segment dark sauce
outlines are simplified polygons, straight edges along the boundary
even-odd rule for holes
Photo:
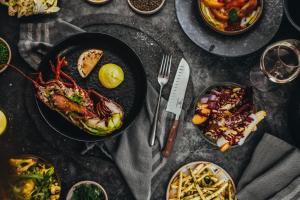
[[[205,116],[210,118],[203,126],[205,132],[209,132],[212,134],[209,136],[212,140],[216,140],[222,136],[232,145],[237,144],[243,136],[243,132],[245,129],[253,120],[249,115],[254,111],[254,107],[251,101],[252,94],[252,90],[249,88],[241,88],[238,90],[234,89],[239,87],[223,87],[217,87],[206,94],[215,96],[214,100],[210,99],[207,103],[208,104],[208,108],[212,110],[209,116],[205,113],[201,113],[201,110],[196,110],[196,113],[201,116]],[[223,119],[225,120],[225,126],[229,129],[236,131],[235,135],[232,134],[228,135],[224,134],[226,130],[222,130],[217,123]],[[222,106],[223,106],[229,103],[235,105],[230,111],[231,115],[224,114],[226,112],[220,110]]]
[[[299,14],[300,8],[300,1],[298,0],[287,0],[287,7],[291,17],[295,24],[296,23],[299,27],[300,25],[300,12]]]
[[[225,27],[225,30],[228,31],[237,31],[242,29],[242,27],[240,25],[240,20],[239,23],[230,24],[229,23],[227,27]]]

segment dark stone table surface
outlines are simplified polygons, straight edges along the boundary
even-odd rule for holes
[[[56,148],[44,139],[36,128],[30,116],[32,114],[25,108],[25,80],[16,75],[13,71],[9,70],[0,75],[0,108],[5,111],[9,119],[9,126],[7,131],[0,139],[0,157],[9,155],[24,154],[36,154],[46,158],[55,164],[62,179],[63,187],[63,198],[71,185],[80,180],[88,179],[100,182],[107,190],[111,199],[134,199],[115,165],[107,159],[100,156],[96,161],[94,157],[88,158],[89,162],[81,163],[81,156],[76,150],[71,157],[72,152],[67,152]],[[247,85],[251,85],[249,74],[252,68],[258,65],[259,60],[262,50],[248,56],[237,58],[225,58],[212,55],[193,44],[185,35],[178,24],[175,12],[174,1],[168,0],[162,12],[150,17],[144,17],[136,14],[127,6],[127,1],[115,0],[103,6],[93,6],[82,0],[61,0],[62,11],[57,15],[69,21],[82,15],[103,13],[123,15],[125,17],[142,18],[155,26],[158,26],[170,35],[184,54],[191,67],[191,76],[194,87],[194,96],[198,94],[206,87],[216,82],[223,82],[227,81],[236,82]],[[292,96],[293,92],[298,85],[298,80],[291,83],[276,87],[272,90],[267,92],[254,91],[256,103],[261,107],[266,110],[268,114],[267,118],[251,140],[242,147],[234,149],[226,154],[222,154],[201,138],[193,125],[188,122],[184,124],[184,128],[180,138],[175,147],[173,162],[168,164],[171,173],[164,174],[161,185],[155,188],[153,199],[164,199],[167,181],[175,170],[185,163],[198,160],[206,160],[215,162],[225,168],[237,182],[243,170],[246,166],[255,147],[264,132],[268,132],[289,142],[295,144],[288,127],[287,116],[287,108],[289,100]],[[23,21],[7,15],[6,8],[0,6],[0,36],[6,39],[11,45],[13,53],[12,63],[19,66],[25,71],[29,73],[33,72],[22,59],[18,53],[17,44],[19,37],[19,24]],[[272,42],[282,39],[293,38],[299,39],[299,33],[295,31],[284,17],[279,31]],[[37,22],[46,17],[35,17],[29,20]],[[49,19],[57,17],[52,15]]]

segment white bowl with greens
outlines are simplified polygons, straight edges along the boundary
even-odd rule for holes
[[[12,54],[11,56],[11,50],[9,45],[4,39],[0,37],[0,73],[2,73],[8,66],[9,63],[10,65],[11,58]]]
[[[81,181],[72,186],[67,195],[66,200],[108,200],[108,197],[106,192],[104,188],[99,184],[93,181]]]

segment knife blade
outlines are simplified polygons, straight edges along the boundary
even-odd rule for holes
[[[167,142],[162,153],[164,157],[169,157],[170,153],[171,154],[176,137],[179,123],[179,118],[181,113],[187,87],[189,79],[190,73],[190,69],[188,64],[184,58],[182,58],[179,64],[175,77],[172,87],[171,91],[167,105],[167,111],[172,113],[175,114],[175,118],[172,124],[172,126],[170,130]]]

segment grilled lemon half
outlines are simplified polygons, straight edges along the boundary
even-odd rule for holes
[[[0,110],[0,135],[2,135],[6,129],[7,125],[7,119],[4,113]]]

